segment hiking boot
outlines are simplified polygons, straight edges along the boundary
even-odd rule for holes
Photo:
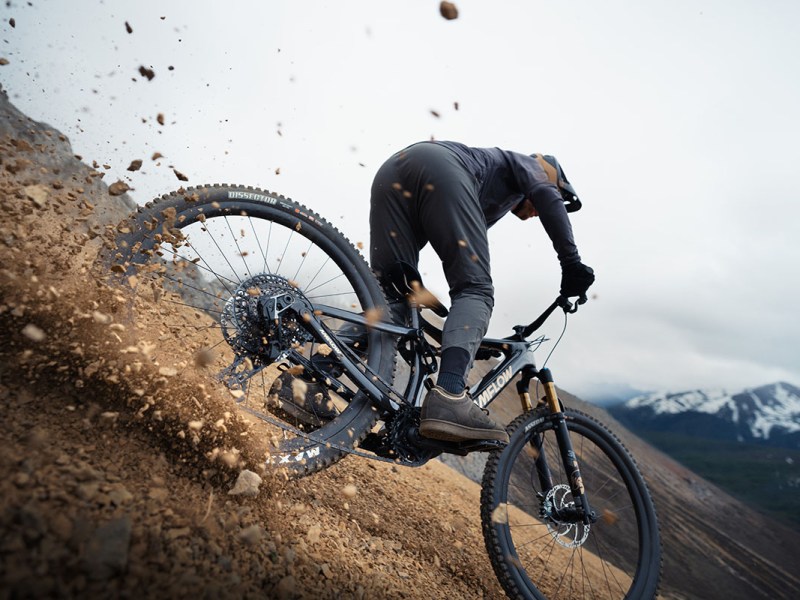
[[[274,399],[270,404],[269,408],[274,412],[285,413],[305,423],[317,426],[336,417],[338,413],[330,397],[326,387],[317,382],[311,382],[284,371],[274,382],[269,393],[269,398]]]
[[[508,443],[509,439],[504,427],[491,419],[485,411],[476,405],[465,391],[456,396],[449,393],[435,385],[427,394],[423,402],[421,414],[420,434],[426,437],[440,440],[458,442],[476,440],[494,440]]]

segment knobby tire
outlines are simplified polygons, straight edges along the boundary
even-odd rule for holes
[[[542,501],[535,494],[543,490],[534,464],[537,451],[530,442],[543,435],[543,449],[553,476],[558,502],[568,506],[571,498],[556,442],[552,419],[544,409],[539,409],[522,414],[509,425],[510,442],[506,448],[490,455],[484,473],[481,498],[482,525],[486,547],[496,574],[509,597],[516,599],[591,598],[654,599],[658,589],[661,561],[660,535],[654,507],[646,485],[627,449],[605,426],[586,414],[573,410],[564,412],[589,501],[600,517],[587,531],[542,514]]]
[[[207,341],[188,334],[175,347],[176,351],[196,352],[201,343],[223,353],[233,353],[225,336],[244,339],[235,329],[248,326],[238,314],[232,312],[228,300],[246,283],[264,281],[263,277],[282,277],[313,301],[343,307],[354,312],[380,315],[388,313],[383,292],[363,257],[343,234],[313,211],[285,197],[255,188],[217,183],[179,190],[148,203],[117,227],[117,236],[99,258],[103,268],[113,270],[124,284],[147,296],[145,301],[183,305],[194,314]],[[304,476],[329,466],[346,454],[338,447],[353,448],[366,436],[379,417],[366,395],[351,386],[354,396],[335,410],[336,416],[318,420],[308,428],[319,443],[281,432],[272,440],[271,462],[286,468],[291,476]],[[390,385],[393,381],[395,349],[392,337],[372,331],[362,352],[363,362]],[[267,383],[257,390],[257,375],[247,381],[245,400],[260,409],[271,391]],[[306,339],[295,345],[316,348],[319,342]],[[245,291],[239,290],[239,297],[247,299]],[[303,325],[290,323],[298,331]],[[224,325],[219,315],[227,315]],[[253,366],[245,361],[245,369]]]

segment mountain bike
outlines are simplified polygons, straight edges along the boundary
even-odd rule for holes
[[[425,291],[415,270],[401,267],[381,287],[357,249],[340,232],[314,212],[282,196],[252,188],[224,184],[180,190],[147,204],[119,226],[113,249],[103,255],[104,263],[131,288],[137,327],[154,329],[174,342],[163,350],[182,365],[196,364],[228,388],[240,408],[268,423],[272,431],[270,462],[296,478],[321,470],[348,454],[416,467],[443,453],[489,452],[481,490],[482,529],[491,563],[506,593],[512,598],[652,598],[657,592],[661,561],[660,533],[652,499],[631,455],[614,434],[594,418],[562,405],[550,369],[537,368],[533,353],[546,339],[530,337],[555,311],[573,314],[581,304],[559,296],[533,323],[515,327],[510,337],[483,340],[476,358],[491,368],[469,391],[480,408],[488,407],[515,378],[522,413],[508,425],[509,444],[493,441],[447,442],[423,438],[419,433],[420,404],[436,370],[441,331],[433,321],[446,315],[446,309]],[[407,303],[405,323],[390,319],[390,303]],[[541,399],[531,399],[532,381],[544,390]]]

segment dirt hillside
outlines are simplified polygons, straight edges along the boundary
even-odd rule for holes
[[[110,226],[130,211],[130,203],[109,196],[99,183],[103,174],[74,159],[63,136],[5,107],[6,136],[0,143],[0,191],[4,209],[0,226],[0,324],[4,335],[0,359],[0,401],[4,417],[0,426],[0,597],[83,596],[343,598],[474,598],[502,596],[484,552],[480,530],[476,485],[436,462],[415,472],[352,459],[308,480],[286,483],[263,472],[266,445],[249,431],[254,426],[232,411],[230,398],[206,391],[206,378],[190,368],[178,372],[151,359],[158,351],[142,342],[120,315],[124,300],[92,277],[91,265]],[[247,466],[265,477],[258,498],[229,495],[238,472]]]
[[[96,253],[132,204],[123,195],[109,196],[100,166],[90,167],[73,157],[67,140],[54,130],[29,120],[0,98],[0,332],[0,408],[0,598],[47,597],[503,598],[480,536],[478,485],[437,460],[415,470],[352,458],[306,480],[289,482],[262,469],[268,448],[258,424],[236,412],[229,397],[192,366],[168,363],[169,330],[141,331],[125,319],[125,299],[91,269]],[[665,528],[665,598],[680,598],[745,597],[791,598],[799,588],[787,557],[799,538],[752,514],[677,466],[632,439],[636,452],[656,460],[643,466],[654,487]],[[265,478],[256,497],[229,494],[240,471],[246,467]],[[751,551],[753,544],[765,546],[764,553]]]

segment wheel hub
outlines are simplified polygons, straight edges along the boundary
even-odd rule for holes
[[[559,484],[550,489],[542,501],[540,512],[551,535],[557,543],[567,548],[575,548],[583,545],[588,537],[591,525],[585,523],[577,518],[578,512],[572,499],[570,486],[564,484]]]
[[[282,353],[293,347],[312,341],[312,337],[299,321],[295,312],[287,309],[299,299],[304,298],[301,292],[282,276],[269,274],[259,274],[241,282],[226,303],[220,318],[220,323],[223,335],[236,354],[250,359],[256,364],[267,364],[273,361]]]

